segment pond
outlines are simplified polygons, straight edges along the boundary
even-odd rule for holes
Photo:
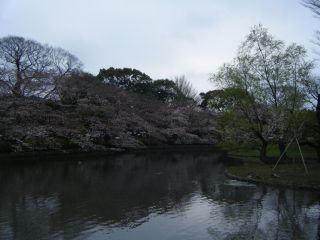
[[[0,164],[0,239],[21,239],[25,240],[48,239],[113,239],[117,240],[168,239],[186,240],[191,239],[312,239],[319,239],[320,233],[320,194],[315,192],[294,191],[253,185],[226,179],[224,175],[224,155],[218,151],[157,151],[122,154],[111,156],[94,156],[86,155],[74,157],[70,161],[68,156],[58,157],[52,161],[20,162]]]

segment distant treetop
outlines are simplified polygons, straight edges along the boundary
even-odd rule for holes
[[[100,71],[97,77],[99,80],[106,84],[119,87],[126,90],[130,90],[135,92],[142,93],[146,92],[150,86],[152,79],[146,74],[136,69],[126,68],[115,68],[111,67],[107,69],[100,69]]]

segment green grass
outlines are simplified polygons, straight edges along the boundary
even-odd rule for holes
[[[320,164],[316,160],[317,155],[313,149],[306,146],[302,147],[302,151],[308,168],[309,174],[306,174],[303,166],[297,146],[289,147],[288,156],[296,160],[294,164],[279,164],[276,169],[272,172],[273,165],[266,165],[259,160],[259,152],[256,150],[244,149],[240,149],[237,151],[232,151],[229,155],[242,159],[245,164],[238,166],[232,166],[227,168],[227,172],[234,176],[246,179],[252,179],[271,184],[302,186],[320,187]],[[273,157],[279,157],[280,154],[277,146],[270,146],[268,149],[268,156]]]
[[[252,162],[252,160],[259,160],[259,150],[257,149],[248,149],[242,148],[240,149],[234,150],[229,151],[229,155],[234,156],[236,156],[246,161],[246,160]],[[308,146],[303,146],[301,147],[303,155],[306,160],[314,160],[317,158],[317,154],[315,150],[312,148]],[[287,152],[288,156],[295,159],[296,161],[300,161],[300,155],[298,147],[296,145],[292,144],[289,148]],[[267,151],[267,156],[272,157],[278,157],[280,156],[280,152],[277,145],[269,145]]]
[[[308,164],[308,169],[309,173],[307,175],[302,164],[282,164],[277,167],[275,171],[271,171],[273,166],[257,163],[252,163],[239,166],[233,166],[228,168],[227,171],[232,175],[243,178],[247,179],[250,174],[252,179],[272,184],[289,185],[299,186],[303,186],[320,187],[320,164],[316,163]],[[276,173],[277,177],[274,176]]]

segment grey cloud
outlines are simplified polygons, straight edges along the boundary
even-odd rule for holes
[[[284,40],[289,43],[296,42],[311,48],[310,40],[313,36],[313,32],[318,26],[318,20],[314,19],[309,11],[301,6],[299,0],[272,0],[268,1],[260,0],[231,0],[227,1],[213,0],[121,0],[114,1],[106,0],[0,0],[0,36],[13,35],[19,35],[64,48],[78,56],[83,62],[87,70],[95,74],[100,68],[112,66],[119,67],[135,67],[155,78],[173,77],[184,73],[200,91],[209,90],[212,86],[207,80],[209,73],[215,71],[224,61],[230,61],[235,54],[237,47],[253,25],[262,22],[276,37]]]

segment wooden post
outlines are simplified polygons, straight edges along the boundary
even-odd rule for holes
[[[277,161],[275,165],[272,170],[273,172],[275,170],[278,164],[284,155],[287,151],[290,146],[294,140],[294,137],[287,146]]]
[[[306,165],[305,162],[302,152],[300,146],[299,142],[297,138],[298,137],[295,138],[297,143],[298,147],[301,157],[302,162],[304,166],[306,174],[308,174],[308,170]]]
[[[296,131],[294,131],[294,136],[283,152],[276,163],[272,170],[273,171],[275,170],[278,164],[284,155],[287,151],[289,147],[295,139],[298,145],[299,149],[303,164],[305,168],[306,173],[308,174],[308,172],[307,168],[305,164],[304,157],[303,157],[299,142],[298,141],[296,133]],[[301,130],[304,124],[304,122],[302,122],[297,131],[298,133]]]

